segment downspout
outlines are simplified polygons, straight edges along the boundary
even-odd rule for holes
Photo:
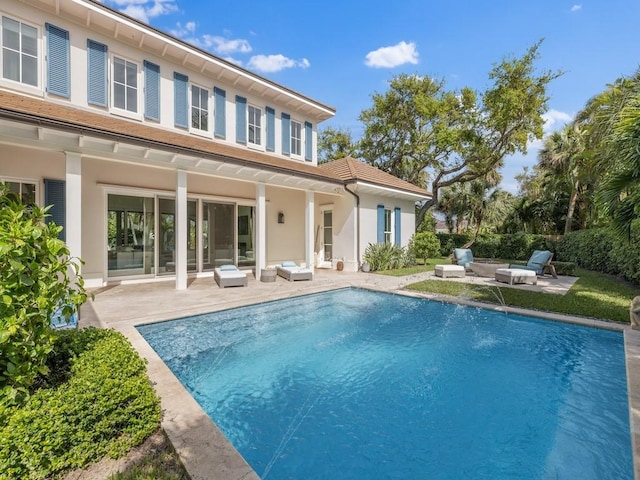
[[[356,230],[357,252],[357,270],[359,271],[361,267],[360,258],[360,197],[354,192],[348,189],[348,184],[345,183],[344,187],[347,192],[354,196],[356,200],[357,214],[357,220],[356,218],[357,226]]]

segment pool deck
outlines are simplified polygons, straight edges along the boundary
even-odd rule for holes
[[[250,274],[248,287],[218,288],[212,276],[190,279],[187,290],[177,291],[173,280],[115,285],[93,290],[94,299],[82,307],[80,324],[116,329],[124,334],[148,364],[148,374],[161,400],[163,415],[162,425],[192,480],[258,480],[258,476],[218,429],[178,380],[138,332],[134,326],[204,313],[347,287],[359,287],[528,315],[624,332],[635,480],[640,480],[640,332],[623,325],[591,319],[539,312],[500,306],[491,306],[463,299],[404,291],[402,287],[421,280],[435,278],[433,272],[397,277],[357,272],[340,272],[329,270],[316,270],[312,281],[289,282],[279,277],[272,283],[259,282]],[[565,294],[574,282],[568,277],[560,277],[559,282],[549,279],[539,279],[537,290]],[[490,280],[481,280],[468,277],[466,282],[478,284],[491,284],[506,288],[523,288],[523,286],[510,286]]]

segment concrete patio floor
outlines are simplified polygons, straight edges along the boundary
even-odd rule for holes
[[[95,298],[81,308],[80,326],[91,325],[118,330],[128,338],[136,349],[148,362],[148,374],[162,402],[163,416],[162,425],[192,480],[246,480],[259,478],[134,327],[139,325],[302,295],[322,292],[339,288],[358,287],[471,305],[597,327],[623,331],[625,338],[634,459],[636,478],[640,479],[640,332],[625,326],[602,321],[477,303],[467,300],[428,294],[420,294],[402,290],[406,285],[426,279],[442,280],[431,272],[398,277],[358,272],[340,272],[329,270],[316,270],[312,281],[289,282],[279,277],[272,283],[259,282],[250,273],[248,287],[218,288],[212,276],[189,280],[188,289],[177,291],[173,280],[113,285],[92,291]],[[483,286],[496,285],[506,288],[515,288],[559,294],[565,294],[577,279],[573,277],[539,278],[538,285],[507,285],[488,278],[469,276],[462,279],[445,279]]]

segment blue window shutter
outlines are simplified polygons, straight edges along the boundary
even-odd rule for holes
[[[66,98],[70,98],[70,57],[69,32],[53,25],[46,23],[47,39],[47,91],[52,94],[58,95]]]
[[[247,144],[247,99],[240,96],[236,96],[236,140],[238,143]]]
[[[281,113],[282,139],[282,155],[290,155],[291,140],[290,123],[290,115],[285,113]]]
[[[312,124],[308,122],[305,122],[305,161],[313,161],[312,144]]]
[[[384,205],[377,205],[377,243],[384,243],[385,241],[384,231],[385,215],[385,209]]]
[[[215,117],[214,128],[214,135],[219,138],[226,139],[226,91],[214,86],[214,113]]]
[[[397,207],[395,207],[394,212],[395,216],[394,235],[394,241],[395,245],[400,246],[401,244],[401,208]]]
[[[158,121],[160,120],[160,67],[157,65],[145,60],[144,63],[145,87],[145,118]]]
[[[108,98],[107,93],[108,76],[107,71],[107,46],[89,39],[87,41],[87,62],[88,74],[87,85],[88,103],[91,104],[106,107]]]
[[[266,151],[275,151],[275,110],[270,107],[265,107],[266,115]]]
[[[176,127],[188,128],[188,76],[175,72],[174,73],[174,123]]]
[[[52,222],[59,226],[62,226],[63,228],[59,235],[60,240],[66,241],[65,229],[66,203],[65,182],[60,180],[54,180],[44,179],[45,197],[44,201],[46,206],[52,206],[49,212],[49,216],[45,218],[46,223]]]

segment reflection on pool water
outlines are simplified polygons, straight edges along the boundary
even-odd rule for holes
[[[356,289],[345,289],[138,327],[142,334],[262,479],[357,479],[382,478],[405,479],[633,479],[623,337],[619,333],[408,297]]]

